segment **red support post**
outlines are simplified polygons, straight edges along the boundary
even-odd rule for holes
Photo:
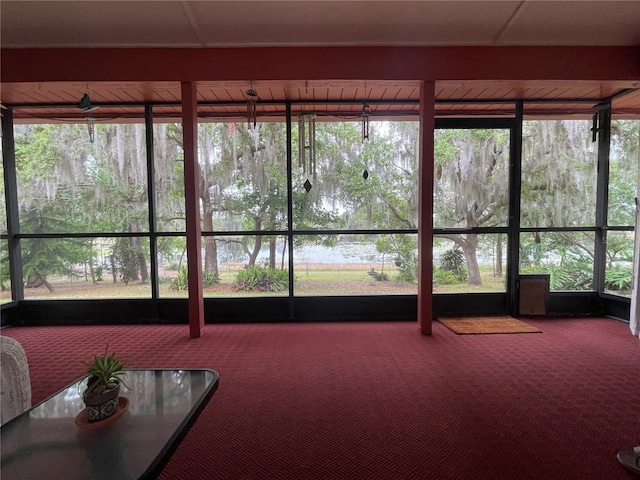
[[[184,177],[187,251],[188,285],[188,316],[190,335],[193,339],[201,336],[204,329],[204,314],[202,278],[201,243],[200,208],[199,197],[199,175],[197,145],[197,89],[194,82],[181,82],[182,102],[182,115],[184,166]]]
[[[419,202],[418,239],[418,303],[417,312],[419,329],[423,335],[431,335],[432,331],[433,305],[433,296],[432,292],[433,284],[433,204],[434,170],[434,139],[435,117],[435,81],[425,81],[421,83],[420,102],[420,144],[419,167]]]

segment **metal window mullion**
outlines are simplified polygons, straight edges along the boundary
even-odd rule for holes
[[[24,300],[23,277],[21,247],[19,234],[20,234],[16,168],[15,157],[15,148],[13,124],[13,112],[12,108],[7,108],[3,113],[1,118],[4,184],[5,188],[5,202],[8,240],[8,258],[11,282],[11,293],[13,301]]]
[[[292,174],[292,164],[293,160],[292,145],[292,116],[291,103],[287,101],[286,106],[286,165],[287,187],[287,241],[289,250],[288,261],[288,275],[289,287],[288,294],[289,320],[293,320],[295,316],[294,289],[294,270],[293,233],[293,197]]]
[[[518,293],[519,251],[521,204],[522,180],[521,176],[522,170],[523,116],[524,104],[520,100],[516,105],[516,118],[515,125],[511,128],[510,149],[509,196],[509,215],[507,257],[507,284],[508,309],[512,315],[518,314]]]
[[[611,120],[611,102],[605,102],[594,107],[597,117],[597,144],[598,148],[597,157],[597,180],[595,221],[596,225],[594,251],[594,268],[593,289],[602,294],[604,290],[606,259],[606,248],[607,234],[609,167]]]
[[[157,241],[156,200],[155,177],[155,161],[154,150],[153,127],[153,108],[148,103],[145,107],[145,130],[146,152],[147,175],[148,209],[149,229],[150,271],[151,296],[154,300],[159,297],[159,293],[157,251]]]

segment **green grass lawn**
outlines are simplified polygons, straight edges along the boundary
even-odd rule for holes
[[[371,266],[367,264],[329,265],[303,265],[296,265],[294,291],[294,295],[374,295],[417,294],[417,284],[397,283],[398,270],[393,264],[385,264],[384,271],[389,277],[389,281],[374,281],[368,273]],[[25,299],[67,299],[90,298],[151,298],[151,288],[149,283],[132,282],[127,285],[120,283],[113,283],[110,279],[94,284],[84,281],[71,282],[62,278],[51,280],[55,287],[54,292],[50,292],[45,288],[25,289]],[[434,293],[468,293],[505,292],[505,277],[494,277],[491,266],[483,266],[481,270],[483,284],[479,286],[470,285],[466,282],[450,285],[439,285],[434,287]],[[288,290],[281,292],[236,292],[232,285],[238,270],[220,269],[220,284],[204,288],[205,297],[229,297],[288,296]],[[187,290],[179,291],[171,288],[170,278],[164,278],[160,284],[160,298],[183,298],[187,296]],[[10,300],[10,292],[4,290],[0,295],[0,302],[5,303]],[[382,272],[382,266],[375,266],[376,272]],[[174,275],[178,272],[166,272]]]

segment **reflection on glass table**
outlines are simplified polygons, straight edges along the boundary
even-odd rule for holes
[[[218,373],[212,370],[128,370],[125,381],[131,389],[123,389],[120,395],[129,398],[129,408],[121,418],[109,425],[92,430],[79,429],[74,420],[84,408],[81,396],[83,382],[75,382],[1,427],[0,431],[1,449],[1,470],[3,479],[116,479],[121,480],[155,478],[218,387]]]

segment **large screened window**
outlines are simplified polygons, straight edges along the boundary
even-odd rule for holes
[[[153,141],[154,149],[153,156],[155,200],[155,229],[160,232],[185,232],[184,169],[182,143],[182,127],[179,123],[153,122]]]
[[[594,284],[595,236],[593,228],[596,220],[596,201],[598,142],[592,142],[591,121],[559,119],[555,120],[528,120],[523,123],[521,199],[521,210],[520,225],[524,231],[520,235],[520,261],[519,270],[520,274],[545,273],[550,275],[550,287],[552,291],[567,290],[571,291],[592,290],[598,288]]]
[[[90,132],[85,123],[51,123],[17,124],[14,128],[17,195],[25,298],[110,298],[150,297],[149,244],[149,207],[147,181],[147,156],[144,123],[93,123]]]
[[[287,148],[286,122],[255,122],[239,121],[235,122],[204,122],[199,124],[198,141],[199,164],[201,177],[200,192],[203,240],[203,283],[205,296],[287,296],[289,292],[289,252],[286,232],[288,227]]]
[[[288,295],[289,291],[287,227],[287,151],[286,122],[257,122],[254,126],[245,121],[213,121],[201,120],[198,126],[198,153],[199,193],[202,237],[203,285],[205,296],[241,296]],[[157,216],[156,226],[158,233],[158,260],[161,297],[185,296],[188,287],[185,236],[176,236],[173,232],[184,232],[185,226],[183,174],[182,129],[180,124],[156,124],[154,130]]]
[[[245,104],[227,112],[226,106],[200,106],[197,140],[203,293],[206,298],[230,298],[417,295],[420,125],[409,116],[366,117],[340,113],[340,108],[300,105],[269,105],[276,114],[265,114],[254,123],[244,119]],[[608,189],[603,189],[598,163],[600,142],[593,142],[591,119],[526,119],[519,137],[515,115],[508,118],[437,118],[434,135],[433,196],[433,294],[473,293],[510,295],[515,275],[549,274],[551,291],[603,291],[624,296],[630,295],[640,120],[613,119],[611,131]],[[140,107],[139,118],[94,120],[90,136],[85,119],[25,122],[23,114],[14,126],[17,214],[18,235],[9,234],[7,218],[0,221],[1,302],[10,302],[9,245],[20,245],[24,299],[135,298],[187,298],[188,286],[183,136],[178,109],[151,108],[157,117]],[[522,139],[521,165],[515,154]],[[151,143],[146,130],[147,122],[153,127]],[[514,219],[512,211],[519,205],[520,217]]]
[[[606,238],[605,292],[629,297],[631,293],[633,274],[633,259],[634,229],[636,210],[636,201],[638,181],[638,166],[640,162],[640,120],[614,119],[611,126],[609,172],[607,222],[609,227]]]
[[[434,211],[433,220],[435,231],[433,257],[433,293],[482,292],[504,292],[506,288],[505,275],[506,271],[507,237],[510,170],[510,130],[506,128],[475,128],[483,122],[468,123],[468,128],[440,128],[435,131],[434,198]]]
[[[419,123],[414,121],[371,121],[364,137],[362,120],[352,121],[303,113],[293,123],[292,200],[294,247],[295,295],[350,295],[417,294],[417,259]]]
[[[143,124],[96,124],[93,143],[88,137],[86,124],[32,124],[27,125],[16,125],[14,132],[20,228],[23,234],[89,233],[106,232],[148,232],[148,208],[145,130]]]
[[[598,147],[591,137],[591,122],[584,120],[539,120],[523,122],[521,217],[521,227],[562,227],[593,226],[595,222]]]

